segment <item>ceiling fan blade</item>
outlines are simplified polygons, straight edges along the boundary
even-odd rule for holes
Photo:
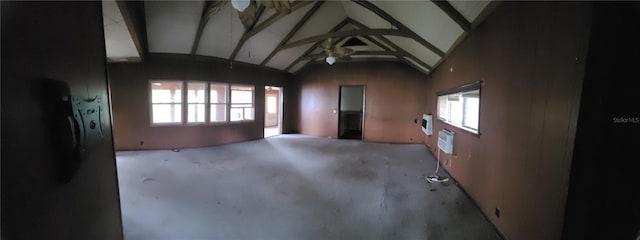
[[[266,8],[270,8],[275,10],[276,12],[281,13],[289,14],[291,12],[291,8],[289,0],[260,0],[261,2]]]
[[[340,47],[336,47],[335,50],[335,52],[337,55],[344,56],[350,55],[354,53],[354,50],[350,49],[351,48]]]
[[[329,38],[327,39],[320,44],[321,48],[326,49],[331,49],[332,47],[332,38]]]
[[[255,18],[257,11],[257,6],[256,2],[252,1],[251,2],[250,4],[243,12],[237,11],[239,17],[245,29],[246,29],[250,28],[254,21],[258,21]]]

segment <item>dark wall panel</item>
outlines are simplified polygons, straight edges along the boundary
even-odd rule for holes
[[[478,204],[482,210],[508,239],[559,239],[561,235],[564,208],[575,129],[589,33],[590,3],[505,2],[454,51],[430,76],[426,90],[427,98],[427,112],[437,113],[437,92],[449,89],[478,80],[483,80],[480,111],[479,136],[451,126],[438,120],[434,122],[434,133],[444,128],[455,131],[454,155],[441,155],[445,167]],[[437,152],[437,135],[425,138],[426,144],[433,152]],[[495,217],[494,208],[500,208],[501,218]]]
[[[338,133],[339,93],[341,85],[365,85],[365,101],[364,140],[372,142],[403,143],[422,143],[425,135],[421,130],[421,122],[423,111],[426,105],[425,95],[421,89],[425,89],[427,76],[403,63],[391,62],[354,62],[352,63],[339,63],[332,66],[324,65],[312,65],[300,72],[296,77],[300,85],[298,129],[301,133],[316,136],[336,138]]]
[[[109,99],[107,83],[101,2],[1,2],[2,41],[2,181],[2,239],[122,239],[122,230],[115,162],[111,130]],[[63,99],[52,86],[68,85],[71,95],[87,99],[101,97],[103,136],[85,148],[82,161],[73,178],[67,183],[61,181],[60,169],[71,169],[65,163],[72,159],[69,155],[63,155],[61,146],[66,144],[70,137],[63,129],[65,117],[60,115],[64,110],[53,102]]]
[[[640,2],[599,2],[594,5],[593,21],[578,123],[570,178],[569,193],[567,200],[563,239],[640,239],[640,194],[637,190],[640,186],[637,151],[640,133],[640,107],[638,107],[638,67],[640,63],[640,21],[636,20],[640,12]]]
[[[284,98],[285,104],[284,114],[288,113],[290,75],[285,73],[272,71],[241,64],[234,64],[231,69],[228,63],[205,57],[194,57],[185,55],[163,54],[148,54],[144,63],[127,63],[109,64],[109,77],[112,94],[115,146],[116,150],[137,149],[160,149],[209,146],[263,138],[264,118],[264,85],[284,87]],[[151,126],[149,98],[149,80],[193,80],[232,83],[250,84],[255,86],[255,121],[212,125],[176,126]],[[285,127],[290,119],[284,116]]]

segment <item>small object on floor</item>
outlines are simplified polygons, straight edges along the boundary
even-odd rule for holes
[[[431,192],[433,192],[437,191],[437,189],[430,189]]]
[[[437,183],[448,182],[449,180],[449,178],[436,175],[432,175],[424,178],[430,183]]]
[[[181,149],[179,148],[172,148],[171,151],[176,152],[181,152]]]

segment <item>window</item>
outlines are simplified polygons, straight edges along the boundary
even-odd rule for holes
[[[152,124],[161,124],[182,123],[182,81],[151,81],[151,98],[152,120]]]
[[[187,82],[187,123],[205,123],[205,119],[206,113],[205,114],[206,98],[206,83],[202,82]]]
[[[228,84],[224,83],[210,83],[210,122],[227,122],[227,100]]]
[[[231,85],[231,90],[230,121],[237,121],[254,120],[254,87],[245,85]]]
[[[442,93],[438,94],[438,118],[447,123],[452,125],[477,134],[478,133],[480,101],[480,88],[481,82],[475,83]]]
[[[231,85],[227,83],[221,83],[198,81],[184,81],[151,81],[150,83],[152,124],[156,125],[177,124],[184,124],[225,123],[231,121],[250,121],[255,120],[255,86],[249,85]],[[272,105],[275,104],[275,98],[273,101]]]

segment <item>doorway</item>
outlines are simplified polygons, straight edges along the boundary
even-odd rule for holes
[[[338,138],[343,139],[352,139],[363,140],[363,135],[364,114],[365,106],[365,85],[358,85],[356,86],[350,85],[348,86],[340,86],[340,105]]]
[[[265,111],[264,134],[264,138],[265,138],[282,134],[282,88],[278,87],[269,86],[265,86]]]

